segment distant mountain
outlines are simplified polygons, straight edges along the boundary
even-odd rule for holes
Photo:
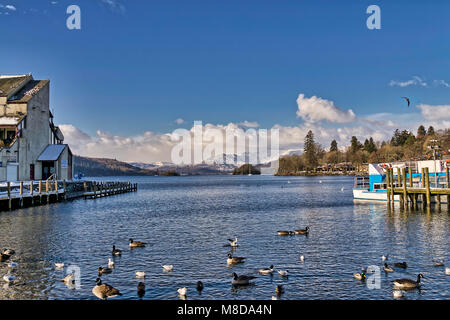
[[[149,176],[156,175],[156,171],[148,169],[139,168],[130,164],[113,159],[99,158],[91,158],[79,156],[73,156],[74,166],[74,173],[76,174],[81,173],[85,176]]]

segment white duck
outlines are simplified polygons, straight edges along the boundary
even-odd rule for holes
[[[286,270],[278,270],[278,274],[281,276],[286,277],[288,276],[288,271]]]
[[[180,296],[186,296],[187,290],[187,289],[188,288],[184,287],[177,290],[177,291]]]
[[[173,271],[173,265],[164,265],[162,266],[163,270],[163,271],[170,272],[168,271]]]
[[[137,271],[136,274],[136,278],[145,278],[146,275],[145,272],[141,272]]]
[[[58,269],[60,269],[64,268],[64,263],[55,263],[55,267]]]
[[[115,266],[115,262],[110,258],[109,257],[108,264],[109,269],[110,268],[114,268]]]

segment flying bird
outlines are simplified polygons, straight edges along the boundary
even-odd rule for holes
[[[410,105],[410,99],[407,97],[401,97],[407,101],[408,108]]]

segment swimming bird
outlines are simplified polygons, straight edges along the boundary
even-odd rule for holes
[[[140,272],[138,271],[134,274],[136,274],[136,278],[145,278],[146,275],[145,272]]]
[[[231,238],[227,239],[230,243],[230,246],[233,247],[238,247],[238,245],[237,241],[238,241],[237,237],[235,237],[235,240],[229,239]]]
[[[106,283],[102,283],[101,279],[97,277],[96,282],[96,286],[92,289],[92,293],[97,297],[100,299],[105,300],[108,298],[112,298],[118,296],[122,296],[122,293],[117,289]]]
[[[113,245],[112,250],[112,255],[117,256],[121,256],[121,252],[123,252],[119,249],[116,249],[115,245]]]
[[[110,257],[108,260],[108,267],[110,268],[114,268],[115,267],[115,263]]]
[[[54,264],[57,269],[61,269],[64,268],[64,263],[56,263]]]
[[[275,290],[278,296],[279,296],[284,293],[284,289],[282,285],[277,285],[276,289]]]
[[[15,254],[15,250],[11,249],[3,249],[2,252],[4,254],[11,256]]]
[[[292,235],[296,234],[292,231],[282,230],[278,230],[280,231],[277,231],[278,235],[283,236]]]
[[[268,268],[263,268],[258,270],[259,273],[264,275],[271,274],[272,274],[274,270],[274,266],[272,265]]]
[[[382,255],[382,261],[384,261],[388,260],[388,255],[384,256],[386,255]]]
[[[394,267],[402,268],[406,269],[407,267],[407,263],[405,262],[397,262],[399,263],[394,263]]]
[[[389,267],[387,263],[384,263],[384,271],[387,272],[394,272],[394,269],[390,267]]]
[[[283,277],[288,277],[288,270],[278,270],[278,274]]]
[[[201,292],[203,290],[204,286],[202,282],[203,281],[198,281],[196,287],[198,292]]]
[[[341,188],[341,192],[343,192],[345,190],[343,186]]]
[[[418,274],[417,279],[417,281],[412,280],[407,278],[399,279],[393,281],[395,287],[398,288],[407,289],[411,289],[416,288],[420,286],[420,279],[424,277],[423,276],[422,274]]]
[[[366,274],[363,272],[359,272],[361,273],[354,273],[353,275],[355,279],[363,281],[366,279]]]
[[[275,296],[272,296],[272,300],[277,300],[279,299]]]
[[[10,262],[9,264],[8,262],[8,267],[12,269],[16,268],[17,266],[18,268],[18,263],[14,262]]]
[[[227,264],[233,264],[244,263],[246,258],[244,257],[234,257],[230,254],[232,253],[228,253]]]
[[[131,248],[144,247],[145,247],[146,243],[147,242],[135,241],[131,238],[129,240],[129,245]]]
[[[231,274],[233,275],[232,284],[235,285],[249,285],[251,280],[258,278],[254,276],[241,275],[239,276],[235,273]]]
[[[320,185],[322,182],[322,180],[319,180]]]
[[[408,107],[410,106],[410,99],[407,97],[401,97],[406,100]]]
[[[164,265],[162,266],[163,270],[164,271],[168,272],[173,270],[173,265]]]
[[[402,298],[403,296],[403,295],[402,291],[398,290],[393,290],[393,297],[396,298]]]
[[[304,229],[299,229],[295,230],[295,234],[297,234],[308,235],[309,233],[310,227],[308,226]]]
[[[300,261],[304,262],[305,258],[302,254],[300,257]]]
[[[444,263],[442,261],[438,260],[433,260],[434,264],[435,267],[439,267],[444,266]]]
[[[98,269],[98,275],[100,276],[104,274],[108,274],[112,273],[112,269],[111,268],[103,267],[100,266]]]
[[[187,289],[188,288],[184,287],[177,290],[177,291],[180,296],[186,296],[187,290]]]
[[[72,272],[62,279],[60,280],[63,282],[67,285],[74,284],[75,282],[75,272]]]
[[[145,294],[145,284],[143,282],[139,282],[137,288],[137,293],[139,298],[142,298]]]
[[[446,267],[445,269],[445,273],[446,275],[450,275],[450,267]]]
[[[7,274],[3,276],[3,280],[8,283],[10,283],[14,282],[16,278],[15,276],[8,273],[9,274]]]
[[[0,262],[4,262],[8,260],[10,257],[11,256],[3,253],[1,253],[0,256]]]

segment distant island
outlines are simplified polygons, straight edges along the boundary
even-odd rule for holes
[[[241,166],[240,167],[233,170],[233,175],[248,175],[249,173],[253,175],[253,174],[257,175],[261,174],[261,171],[257,168],[250,164],[245,164]]]

